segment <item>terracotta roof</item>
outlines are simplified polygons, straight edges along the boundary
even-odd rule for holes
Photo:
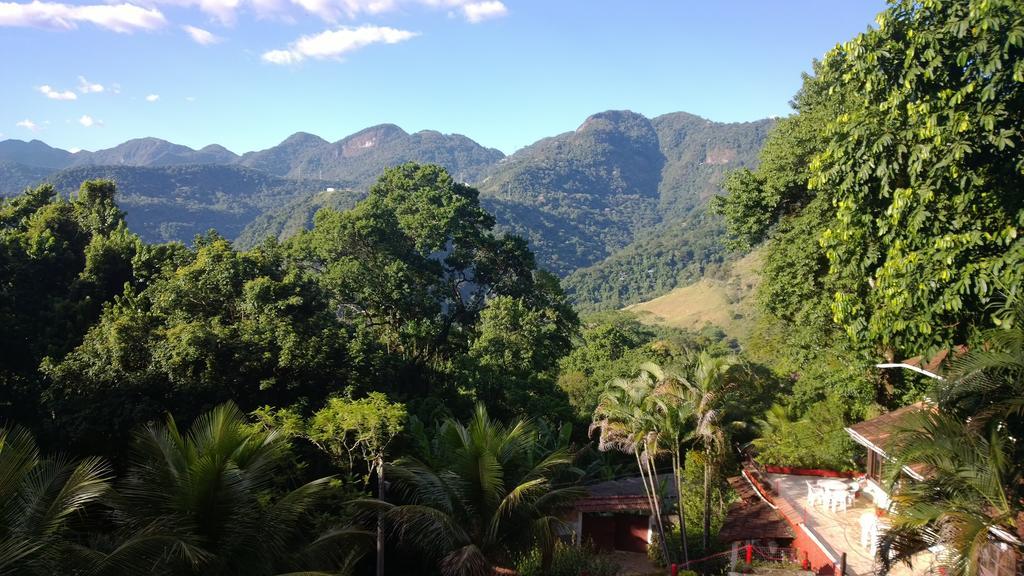
[[[876,451],[881,451],[883,456],[890,457],[887,453],[887,447],[893,435],[907,423],[907,419],[910,415],[931,409],[925,402],[919,402],[885,413],[875,418],[851,425],[847,429],[854,441]],[[927,473],[927,466],[920,464],[912,464],[905,467],[922,478]]]
[[[641,478],[637,476],[623,479],[606,481],[586,487],[589,495],[577,501],[575,506],[578,511],[587,512],[646,511],[650,509]],[[661,505],[666,508],[665,512],[669,514],[668,507],[674,506],[676,493],[673,474],[664,474],[659,476],[658,480],[665,488]]]
[[[925,402],[918,402],[886,413],[875,418],[851,425],[847,429],[857,434],[850,434],[859,443],[864,444],[861,439],[865,440],[884,452],[886,447],[894,433],[904,425],[907,417],[912,414],[920,412],[926,408]]]
[[[917,356],[903,361],[904,364],[916,366],[935,374],[939,374],[951,351],[950,349],[943,349],[928,359],[923,356]],[[963,345],[957,345],[952,348],[953,358],[957,358],[968,352],[968,348]]]
[[[794,539],[795,535],[783,516],[761,499],[747,481],[741,476],[728,478],[728,482],[739,495],[740,500],[731,504],[724,523],[718,535],[718,542],[727,543],[736,541],[769,539],[780,540]]]

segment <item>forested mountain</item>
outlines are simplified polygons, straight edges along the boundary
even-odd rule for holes
[[[311,195],[303,195],[279,207],[271,209],[261,214],[244,228],[237,238],[235,244],[241,248],[254,247],[268,237],[288,238],[312,226],[314,215],[322,208],[331,208],[337,210],[346,210],[352,208],[366,193],[350,189],[325,190],[326,189]]]
[[[0,197],[18,192],[39,182],[54,171],[53,169],[4,160],[0,160]]]
[[[278,175],[296,178],[326,178],[346,181],[352,187],[366,190],[385,168],[412,161],[442,165],[460,182],[478,182],[489,167],[504,157],[500,151],[484,147],[469,138],[459,135],[447,135],[434,131],[423,131],[411,134],[392,124],[383,124],[362,130],[334,143],[327,143],[317,138],[302,134],[294,135],[275,148],[244,156],[241,164],[268,169]],[[269,157],[284,160],[273,164],[262,163]],[[291,158],[287,158],[287,152],[292,152]]]
[[[128,141],[112,148],[93,152],[82,152],[75,154],[71,166],[96,165],[159,166],[194,164],[231,164],[239,157],[222,146],[214,144],[197,150],[156,138],[140,138]]]
[[[39,142],[0,141],[0,194],[11,195],[38,181],[52,181],[61,193],[70,193],[86,178],[114,178],[129,225],[147,241],[188,240],[211,226],[246,248],[269,236],[287,237],[310,225],[319,207],[351,208],[385,168],[411,161],[442,165],[459,181],[479,186],[482,205],[497,216],[498,230],[527,238],[541,266],[566,278],[566,287],[582,309],[619,307],[657,295],[699,278],[705,266],[723,261],[721,222],[704,211],[707,200],[719,192],[722,175],[731,169],[755,166],[757,153],[773,121],[733,124],[716,123],[687,113],[674,113],[651,119],[629,111],[606,111],[587,118],[576,130],[539,141],[507,157],[464,136],[422,131],[411,134],[390,123],[371,127],[332,143],[312,134],[297,132],[276,146],[238,156],[216,144],[198,150],[153,138],[136,139],[103,151],[70,153]]]
[[[481,190],[504,229],[527,238],[545,266],[561,275],[599,260],[632,240],[635,231],[657,223],[658,186],[665,159],[659,147],[657,135],[648,118],[628,111],[609,111],[590,116],[576,131],[542,140],[515,153],[496,167],[481,184]]]
[[[651,119],[626,111],[600,113],[587,119],[576,131],[541,141],[505,159],[480,186],[485,202],[505,229],[527,237],[544,265],[567,277],[565,286],[582,308],[618,307],[661,293],[698,278],[706,264],[720,262],[726,255],[721,246],[722,226],[718,219],[704,212],[708,199],[719,192],[722,179],[729,170],[756,165],[758,151],[773,124],[772,120],[730,124],[717,123],[686,113],[668,114]]]
[[[275,146],[264,150],[248,152],[239,157],[238,163],[243,166],[264,171],[279,176],[286,176],[298,164],[299,160],[317,148],[329,145],[329,142],[315,135],[303,132],[297,132]]]
[[[118,186],[118,203],[126,210],[128,226],[147,242],[179,240],[190,242],[194,236],[213,228],[226,237],[232,238],[241,233],[243,227],[269,208],[282,205],[297,197],[336,185],[337,183],[281,178],[258,171],[236,166],[210,165],[186,165],[158,167],[103,166],[69,168],[46,178],[64,196],[74,193],[83,181],[100,178],[114,180]]]
[[[73,154],[65,150],[54,148],[37,139],[27,142],[19,140],[9,139],[0,142],[0,162],[13,163],[36,167],[55,169],[59,169],[70,165],[73,160]]]

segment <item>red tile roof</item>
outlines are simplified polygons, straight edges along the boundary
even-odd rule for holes
[[[790,526],[779,512],[762,500],[742,475],[727,479],[729,483],[740,496],[740,500],[730,505],[725,521],[718,535],[718,542],[725,543],[747,540],[791,540],[796,537]]]
[[[857,442],[862,443],[857,436],[869,442],[879,449],[884,451],[894,433],[906,424],[907,417],[926,409],[924,402],[919,402],[885,413],[875,418],[851,425],[847,428],[856,433],[853,437]]]

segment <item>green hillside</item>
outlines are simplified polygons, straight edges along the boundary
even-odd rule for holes
[[[756,320],[757,310],[754,296],[760,277],[759,273],[762,262],[762,254],[759,249],[738,260],[708,270],[705,276],[690,284],[648,301],[629,306],[625,309],[637,313],[640,320],[645,323],[694,330],[698,330],[708,325],[718,326],[729,336],[743,341],[750,333]]]
[[[235,166],[211,165],[188,165],[159,167],[103,166],[66,169],[47,178],[61,194],[66,195],[76,192],[83,181],[98,178],[115,180],[118,187],[118,202],[126,212],[128,226],[146,241],[157,242],[177,240],[190,241],[197,234],[213,229],[231,239],[240,234],[244,226],[271,207],[279,206],[313,191],[322,190],[338,183],[278,178],[262,172]]]

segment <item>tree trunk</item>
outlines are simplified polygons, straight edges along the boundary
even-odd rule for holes
[[[384,576],[384,537],[383,530],[382,513],[378,512],[376,542],[376,576]],[[378,489],[378,499],[383,501],[385,497],[385,489],[383,469],[383,460],[377,461]]]
[[[653,499],[655,509],[656,519],[661,539],[665,562],[667,564],[672,562],[671,552],[667,541],[661,505],[659,490],[660,486],[655,466],[652,458],[647,458],[647,464],[649,469],[648,474],[651,482]]]
[[[681,456],[678,451],[673,453],[673,464],[677,495],[677,505],[680,522],[680,529],[682,556],[684,563],[689,565],[686,526],[684,504],[683,500]]]
[[[660,506],[657,498],[656,487],[653,483],[653,478],[651,478],[652,483],[648,485],[649,474],[645,474],[645,468],[639,452],[634,451],[646,495],[648,499],[651,513],[656,519],[656,525],[664,558],[666,562],[670,562],[670,558],[668,545],[660,513]]]
[[[703,546],[705,555],[710,547],[711,511],[711,462],[710,455],[706,455],[704,475],[704,501],[703,524]]]

